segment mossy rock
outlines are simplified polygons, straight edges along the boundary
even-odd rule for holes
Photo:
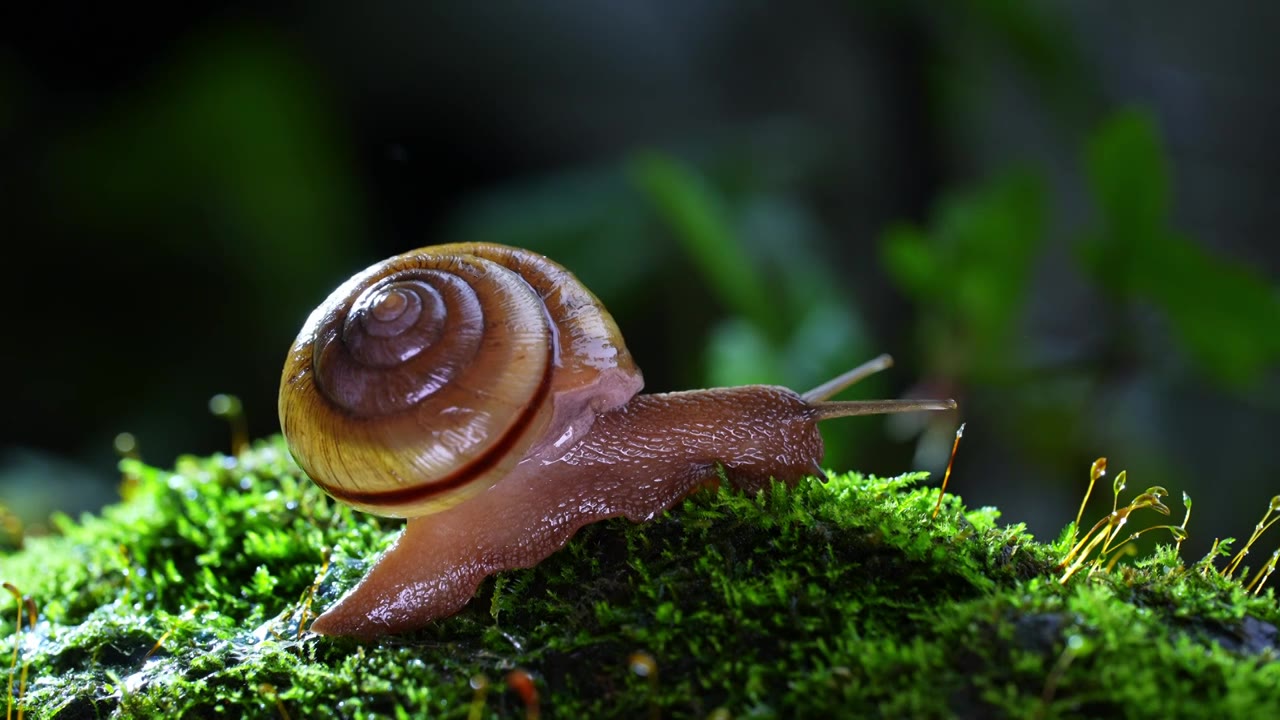
[[[144,717],[525,717],[527,701],[505,681],[513,669],[529,674],[544,717],[1280,717],[1280,663],[1276,663],[1279,610],[1271,589],[1255,595],[1212,568],[1212,558],[1185,567],[1171,546],[1131,565],[1076,575],[1063,584],[1057,566],[1070,538],[1040,544],[1019,525],[1000,525],[995,509],[968,510],[949,495],[937,519],[931,517],[938,490],[920,487],[920,473],[887,480],[848,474],[754,496],[704,491],[650,524],[613,520],[584,528],[566,548],[537,567],[488,579],[464,612],[413,634],[366,643],[299,632],[300,625],[351,587],[396,534],[396,523],[350,512],[314,489],[276,438],[238,455],[180,459],[172,472],[125,461],[124,501],[83,519],[56,518],[56,535],[26,539],[25,548],[0,558],[0,577],[29,595],[40,608],[36,628],[15,632],[17,604],[7,596],[1,606],[5,657],[20,643],[13,685],[28,718]]]

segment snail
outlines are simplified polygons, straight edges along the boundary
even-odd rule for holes
[[[805,393],[761,385],[641,395],[642,378],[609,312],[569,271],[538,253],[494,244],[468,243],[421,248],[372,265],[337,288],[308,318],[287,355],[278,403],[282,432],[298,465],[329,495],[362,511],[408,519],[403,532],[358,584],[310,625],[316,633],[368,637],[411,630],[455,613],[471,599],[483,578],[503,570],[533,566],[562,547],[581,526],[615,516],[646,522],[670,509],[696,488],[723,480],[742,492],[767,490],[771,478],[791,485],[822,470],[818,421],[842,416],[955,408],[952,400],[831,401],[827,399],[864,376],[890,366],[884,355]]]

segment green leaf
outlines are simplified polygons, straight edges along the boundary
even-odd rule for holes
[[[922,326],[929,342],[949,344],[946,353],[939,349],[929,354],[966,356],[967,372],[989,375],[998,374],[1010,365],[1010,349],[1017,346],[1011,339],[1023,306],[1033,261],[1044,231],[1044,190],[1038,175],[1015,171],[973,191],[944,198],[927,229],[897,225],[886,232],[881,241],[881,261],[902,290],[922,305]]]
[[[633,180],[650,199],[662,219],[669,225],[677,239],[711,285],[711,289],[731,311],[772,332],[781,328],[780,316],[763,290],[767,285],[740,246],[725,202],[694,168],[668,155],[647,152],[637,157],[630,166]]]
[[[891,274],[900,287],[918,297],[932,294],[934,281],[940,276],[938,255],[930,250],[928,236],[919,229],[908,225],[897,225],[887,230],[882,241],[882,260],[886,270]]]
[[[1224,383],[1242,386],[1254,382],[1280,358],[1280,293],[1250,268],[1217,257],[1190,238],[1172,229],[1169,216],[1171,204],[1169,169],[1155,123],[1147,114],[1130,110],[1118,114],[1102,126],[1088,145],[1086,161],[1092,190],[1099,214],[1099,226],[1080,243],[1084,266],[1120,302],[1148,301],[1164,312],[1173,333],[1188,355],[1203,369]]]
[[[1105,124],[1088,144],[1087,155],[1088,173],[1096,198],[1105,217],[1114,230],[1134,243],[1143,244],[1151,242],[1163,234],[1169,209],[1169,172],[1153,120],[1146,113],[1130,110],[1119,113]]]

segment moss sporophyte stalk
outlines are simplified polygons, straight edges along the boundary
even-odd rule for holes
[[[410,634],[364,643],[306,633],[308,620],[352,586],[397,534],[399,524],[352,511],[326,497],[300,472],[277,437],[256,443],[237,456],[182,457],[171,470],[122,460],[129,497],[93,516],[53,518],[53,534],[29,537],[0,559],[0,576],[11,589],[0,608],[10,684],[8,717],[55,718],[128,717],[525,717],[537,712],[549,717],[1268,717],[1280,708],[1280,663],[1276,663],[1277,602],[1265,579],[1275,562],[1247,569],[1244,548],[1265,542],[1277,508],[1271,507],[1240,552],[1229,558],[1225,539],[1202,561],[1183,563],[1176,544],[1194,525],[1160,525],[1176,542],[1119,562],[1131,524],[1165,497],[1154,488],[1121,505],[1117,482],[1111,508],[1083,534],[1073,522],[1055,543],[1038,543],[1020,524],[1002,524],[993,508],[968,509],[950,493],[932,518],[938,494],[921,473],[881,479],[849,473],[758,493],[700,492],[652,523],[609,520],[583,529],[564,549],[536,567],[491,577],[461,613]]]

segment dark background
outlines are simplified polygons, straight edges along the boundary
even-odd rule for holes
[[[1073,518],[1094,457],[1130,471],[1130,492],[1165,485],[1178,522],[1183,488],[1197,498],[1186,549],[1199,558],[1216,535],[1247,535],[1279,487],[1280,373],[1277,225],[1280,4],[1124,2],[721,2],[313,3],[271,10],[179,4],[138,13],[55,3],[7,26],[0,50],[0,122],[6,290],[2,349],[7,411],[0,416],[0,490],[5,504],[35,525],[52,510],[91,510],[116,496],[114,435],[131,430],[150,463],[228,449],[228,426],[206,410],[215,392],[240,396],[254,438],[276,432],[275,395],[284,353],[305,316],[340,281],[379,258],[438,241],[487,240],[534,247],[574,270],[613,311],[653,391],[765,381],[804,389],[881,351],[895,354],[899,366],[847,396],[955,395],[963,416],[843,420],[828,428],[830,467],[890,474],[917,467],[940,471],[958,419],[968,422],[952,486],[971,506],[994,504],[1047,539]]]

